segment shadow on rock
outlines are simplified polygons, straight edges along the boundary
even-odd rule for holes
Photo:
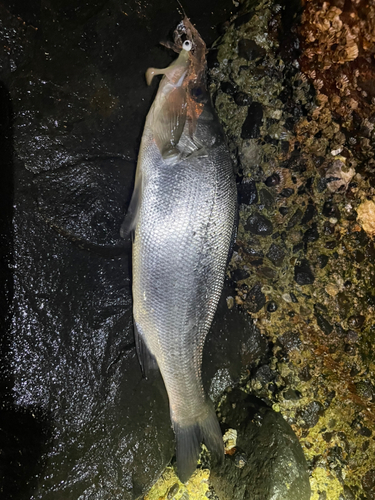
[[[311,494],[306,462],[303,452],[296,436],[281,414],[275,412],[257,398],[249,396],[239,389],[229,392],[220,409],[222,420],[225,424],[226,429],[233,429],[237,431],[236,447],[229,449],[222,467],[213,471],[210,480],[220,500],[309,500]]]

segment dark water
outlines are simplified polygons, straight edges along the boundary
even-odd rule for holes
[[[47,1],[0,3],[0,34],[4,48],[0,56],[1,266],[1,330],[0,497],[12,499],[64,499],[135,499],[157,476],[173,455],[174,441],[168,417],[168,403],[161,379],[146,382],[142,377],[135,354],[132,330],[130,267],[130,243],[119,239],[119,229],[131,193],[138,147],[145,117],[156,89],[145,86],[144,73],[148,66],[166,66],[175,56],[158,43],[165,40],[181,19],[176,2],[64,1]],[[218,37],[217,26],[229,17],[233,4],[229,1],[189,2],[185,9],[209,46]]]

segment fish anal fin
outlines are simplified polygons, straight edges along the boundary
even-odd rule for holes
[[[141,368],[143,376],[147,379],[149,379],[152,373],[158,370],[158,366],[157,362],[155,358],[151,353],[146,344],[142,334],[139,328],[135,322],[134,324],[134,332],[136,349],[138,358]]]

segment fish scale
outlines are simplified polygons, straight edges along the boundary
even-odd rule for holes
[[[130,210],[134,218],[133,267],[133,311],[139,356],[145,371],[156,363],[160,370],[169,396],[171,421],[176,435],[178,475],[182,481],[187,481],[195,468],[202,440],[217,460],[223,457],[223,444],[220,428],[212,405],[203,388],[201,374],[203,347],[222,291],[229,249],[233,237],[237,196],[232,165],[222,132],[205,87],[205,44],[186,17],[178,28],[190,42],[191,54],[181,48],[183,42],[175,35],[175,42],[180,44],[180,57],[166,70],[148,70],[149,74],[164,74],[157,95],[146,119],[137,167],[135,194],[138,203],[131,202]],[[194,106],[194,95],[201,95],[201,101]],[[199,92],[192,92],[194,85],[199,85]],[[181,85],[178,92],[174,92],[174,85]],[[181,107],[181,116],[174,115]]]

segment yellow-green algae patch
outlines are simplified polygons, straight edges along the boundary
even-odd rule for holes
[[[188,500],[200,500],[205,498],[209,487],[208,481],[210,472],[206,469],[198,469],[186,484],[182,483],[178,478],[172,468],[168,467],[159,479],[144,498],[144,500]]]
[[[317,466],[314,470],[310,479],[311,489],[312,487],[312,493],[311,500],[319,500],[321,497],[320,492],[326,491],[330,500],[339,500],[342,491],[342,487],[338,479],[333,476],[330,472],[323,468]]]

